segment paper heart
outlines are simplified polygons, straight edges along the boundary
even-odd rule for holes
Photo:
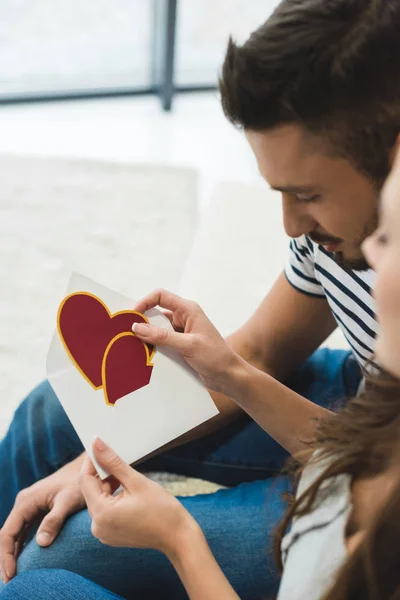
[[[147,366],[143,369],[143,365],[148,365],[149,355],[147,346],[140,341],[133,333],[121,333],[111,341],[105,353],[102,366],[104,391],[107,404],[114,405],[118,399],[148,384],[152,373],[152,366]]]
[[[123,395],[133,391],[149,383],[153,366],[151,362],[154,355],[154,347],[144,343],[136,337],[132,331],[133,322],[148,322],[145,316],[135,311],[120,311],[112,315],[107,307],[97,296],[84,292],[78,292],[69,295],[64,299],[59,308],[57,321],[59,334],[66,350],[72,361],[91,386],[97,389],[104,387],[104,393],[107,404],[116,404],[116,390],[128,390]],[[117,353],[125,366],[123,370],[115,365],[114,357]],[[128,352],[129,360],[122,359],[119,347]],[[112,401],[109,400],[105,377],[111,386],[112,390],[111,395]],[[118,371],[118,376],[121,380],[120,384],[116,384],[114,369]],[[118,343],[111,352],[112,348],[118,339],[125,340]],[[108,367],[103,366],[110,360]]]

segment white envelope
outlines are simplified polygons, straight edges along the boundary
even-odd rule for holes
[[[210,395],[197,375],[176,352],[169,349],[157,348],[152,360],[153,368],[149,384],[121,398],[112,406],[105,402],[103,389],[94,389],[81,373],[70,357],[56,329],[47,357],[47,374],[49,381],[89,455],[92,459],[101,478],[105,478],[107,474],[96,462],[92,453],[93,438],[99,436],[117,452],[127,463],[132,463],[145,456],[216,415],[218,411]],[[71,277],[67,293],[87,292],[96,296],[106,305],[112,314],[122,310],[133,310],[136,302],[74,272]],[[150,323],[164,328],[173,329],[169,321],[158,309],[152,309],[145,314]]]

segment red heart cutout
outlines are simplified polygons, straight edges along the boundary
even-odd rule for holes
[[[131,338],[128,343],[132,345],[132,339],[138,340],[133,344],[137,348],[139,342],[142,347],[141,352],[135,354],[136,360],[140,359],[140,363],[130,364],[124,376],[132,388],[132,372],[137,376],[142,371],[137,381],[147,381],[135,387],[137,389],[148,383],[150,378],[152,368],[151,360],[154,355],[154,347],[141,342],[132,332],[132,326],[134,322],[148,322],[145,316],[134,311],[120,311],[112,315],[105,304],[95,295],[84,292],[78,292],[69,295],[64,299],[59,308],[57,321],[60,337],[71,359],[84,377],[95,389],[99,389],[104,385],[103,362],[106,352],[111,344],[120,334],[129,333]],[[109,373],[108,380],[114,382],[114,378]],[[125,348],[127,342],[117,345]],[[115,394],[113,394],[114,401],[109,404],[115,403]],[[107,401],[106,389],[105,396]]]
[[[102,367],[104,391],[107,404],[114,405],[118,399],[148,384],[152,373],[152,367],[149,363],[149,352],[147,346],[140,341],[133,333],[121,333],[111,341],[105,353]],[[142,365],[147,365],[144,369]]]

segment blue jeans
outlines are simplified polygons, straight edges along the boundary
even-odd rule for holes
[[[41,569],[25,572],[19,575],[6,586],[1,593],[3,600],[45,600],[49,599],[56,600],[123,600],[121,597],[86,579],[81,576],[66,570],[52,569]]]
[[[166,453],[142,465],[143,469],[165,470],[212,480],[231,487],[213,494],[180,499],[182,503],[200,524],[216,558],[242,600],[255,600],[275,595],[279,582],[271,552],[272,532],[284,511],[281,493],[291,488],[289,478],[285,476],[270,477],[278,473],[288,454],[250,419],[244,418],[219,432]],[[26,545],[18,562],[18,573],[24,574],[13,583],[15,589],[20,579],[22,587],[30,576],[33,582],[38,579],[31,571],[39,569],[61,569],[78,574],[126,599],[155,599],[171,597],[177,600],[187,597],[177,576],[167,559],[156,551],[106,547],[91,536],[89,514],[84,510],[69,518],[56,541],[48,548],[39,547],[34,538]],[[17,410],[7,435],[0,444],[0,525],[4,522],[19,490],[48,475],[81,453],[82,446],[62,408],[46,381],[33,391]],[[303,364],[290,383],[291,388],[323,406],[329,407],[356,393],[361,377],[360,369],[350,352],[320,349]],[[60,598],[76,598],[60,591]],[[63,572],[60,576],[63,581],[69,576]],[[79,597],[92,597],[83,592]],[[58,598],[54,589],[52,597]],[[92,596],[100,599],[105,595]]]

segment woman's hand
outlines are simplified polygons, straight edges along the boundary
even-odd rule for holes
[[[135,307],[136,311],[143,313],[157,306],[168,310],[164,313],[169,318],[175,331],[170,331],[151,325],[135,323],[132,330],[142,341],[159,346],[166,346],[177,350],[191,367],[200,375],[206,387],[217,392],[229,394],[234,374],[243,366],[244,361],[232,350],[207,317],[199,305],[164,290],[156,290],[141,300]]]
[[[195,521],[176,498],[161,486],[134,470],[98,437],[93,444],[93,451],[97,461],[112,477],[112,488],[116,490],[116,482],[122,484],[124,490],[114,496],[111,492],[108,480],[102,482],[97,475],[92,462],[88,456],[82,466],[80,476],[80,486],[92,519],[92,534],[103,543],[111,546],[120,547],[150,548],[162,551],[169,557],[176,556],[183,552],[186,543],[198,534],[199,528]]]
[[[105,544],[118,547],[152,548],[163,552],[170,560],[177,572],[191,600],[203,600],[214,598],[221,600],[240,600],[217,563],[198,524],[177,499],[159,485],[134,470],[98,437],[94,442],[93,449],[97,462],[112,475],[106,482],[102,482],[96,474],[92,461],[87,457],[81,469],[80,484],[92,521],[92,534]],[[123,491],[114,497],[109,491],[119,482],[123,485]]]

